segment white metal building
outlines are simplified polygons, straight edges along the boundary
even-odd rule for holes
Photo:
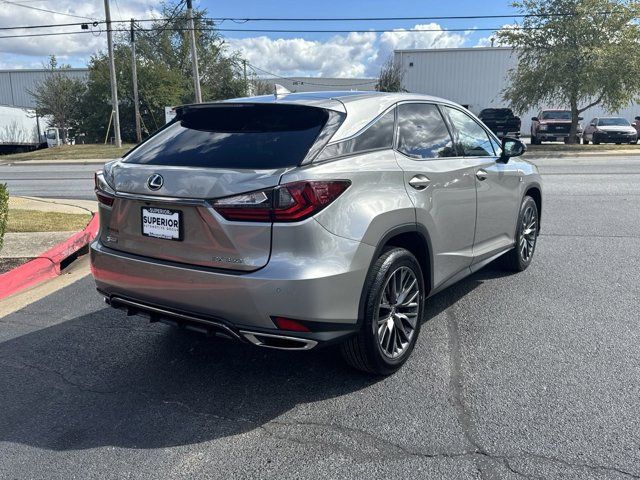
[[[395,50],[395,60],[404,70],[404,87],[411,92],[428,94],[448,99],[464,105],[476,115],[484,108],[509,106],[502,99],[501,93],[508,84],[508,70],[517,65],[517,56],[514,50],[508,47],[486,47],[481,48],[465,48],[418,50]],[[594,117],[615,115],[624,117],[633,122],[635,115],[640,115],[640,106],[633,105],[618,112],[608,112],[599,106],[593,107],[582,114],[584,118],[583,125]],[[522,134],[530,135],[531,117],[537,114],[537,110],[532,110],[520,115],[522,122]],[[568,105],[545,105],[549,108],[568,108]]]
[[[276,83],[283,86],[292,92],[330,91],[358,90],[359,91],[373,91],[377,82],[376,78],[340,78],[318,77],[299,77],[283,78],[265,77],[260,80],[270,83]]]
[[[35,102],[32,96],[29,92],[35,90],[40,82],[45,78],[49,71],[45,69],[13,69],[9,70],[0,70],[0,105],[4,105],[33,108],[35,107]],[[72,78],[85,79],[88,77],[88,69],[84,68],[72,68],[61,71]]]

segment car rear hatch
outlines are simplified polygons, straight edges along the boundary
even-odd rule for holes
[[[322,108],[285,104],[222,103],[183,107],[175,120],[106,170],[104,176],[115,192],[110,215],[102,222],[101,241],[109,248],[141,256],[196,266],[245,271],[255,270],[264,266],[269,260],[271,245],[271,222],[227,221],[212,208],[212,200],[265,189],[277,186],[283,172],[301,163],[310,153],[317,150],[317,142],[329,140],[321,135],[331,112]]]

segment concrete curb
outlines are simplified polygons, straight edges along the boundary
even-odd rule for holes
[[[59,275],[62,263],[90,243],[97,235],[99,228],[99,216],[95,213],[85,229],[70,236],[69,238],[43,253],[38,257],[0,276],[0,300],[17,293],[27,288]]]
[[[550,151],[527,151],[522,158],[539,158],[543,159],[558,158],[580,158],[599,157],[622,156],[629,156],[631,157],[640,155],[640,150],[635,150],[631,151],[627,150],[618,151],[614,150],[607,150],[609,151],[591,152],[572,152],[560,151],[556,152]]]
[[[23,165],[102,165],[115,159],[88,159],[74,160],[70,159],[66,160],[7,160],[3,161],[0,156],[0,166]]]

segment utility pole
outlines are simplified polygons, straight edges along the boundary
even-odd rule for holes
[[[104,0],[107,32],[110,78],[111,83],[112,103],[113,121],[114,125],[115,143],[116,147],[121,148],[122,144],[120,131],[119,112],[117,90],[117,85],[115,68],[112,32],[112,28],[109,4],[109,0]]]
[[[196,47],[195,32],[192,7],[192,0],[187,0],[187,9],[188,27],[190,39],[190,46],[194,83],[195,97],[195,103],[202,103],[199,73],[198,66],[198,60]]]
[[[134,19],[131,19],[131,25],[130,29],[131,41],[132,69],[133,90],[134,98],[135,123],[136,131],[136,137],[137,143],[141,143],[142,139],[140,119],[139,104],[138,91],[137,72],[136,51],[135,40]]]
[[[247,77],[247,63],[246,59],[243,59],[243,66],[244,86],[244,92],[245,96],[249,96],[249,91]]]

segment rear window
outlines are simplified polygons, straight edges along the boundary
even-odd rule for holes
[[[177,120],[154,135],[124,158],[125,163],[139,164],[242,169],[271,169],[298,165],[304,158],[327,121],[328,112],[320,108],[292,105],[256,104],[220,104],[213,106],[203,106],[187,107]]]
[[[630,126],[630,124],[626,119],[622,118],[619,118],[614,117],[610,118],[600,118],[598,121],[598,125],[601,126]]]
[[[511,109],[503,108],[499,108],[497,109],[485,109],[480,112],[479,117],[488,117],[486,118],[495,117],[510,117],[514,115]]]

